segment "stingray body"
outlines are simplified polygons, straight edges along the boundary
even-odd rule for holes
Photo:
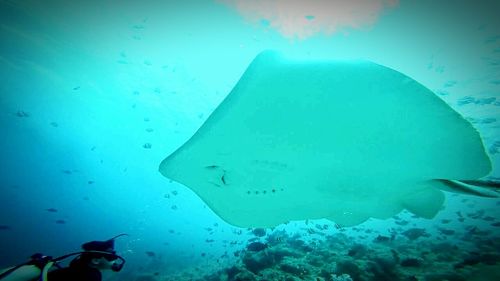
[[[190,188],[203,199],[213,211],[230,224],[242,227],[270,227],[292,220],[326,218],[342,225],[355,225],[369,218],[388,218],[405,209],[423,217],[432,218],[443,205],[444,195],[440,189],[448,187],[442,180],[475,180],[488,174],[492,166],[478,133],[471,124],[428,89],[402,73],[374,63],[365,61],[289,61],[273,51],[265,51],[255,58],[232,91],[191,138],[161,163],[160,172],[165,176]]]

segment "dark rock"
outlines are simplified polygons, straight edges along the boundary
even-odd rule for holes
[[[266,235],[266,230],[263,228],[255,228],[252,230],[252,234],[258,237],[262,237]]]
[[[462,262],[459,263],[454,265],[454,267],[455,269],[462,268],[466,266],[469,266],[477,264],[481,262],[480,255],[481,254],[477,253],[473,252],[472,254],[471,252],[468,256],[464,258]]]
[[[361,244],[354,244],[348,252],[348,255],[355,258],[357,257],[358,258],[363,257],[366,255],[367,251],[367,247]]]
[[[242,261],[246,268],[247,269],[253,273],[257,274],[258,273],[262,270],[271,267],[275,264],[275,260],[269,255],[263,254],[263,252],[259,253],[246,253],[242,260]]]
[[[249,251],[258,252],[262,251],[268,247],[267,244],[265,244],[261,242],[253,242],[247,245],[247,250]]]
[[[393,258],[396,263],[399,263],[400,262],[400,258],[399,254],[396,250],[392,249],[391,248],[391,253]]]
[[[353,280],[362,280],[361,276],[362,276],[363,271],[353,262],[348,260],[344,260],[342,261],[338,261],[337,264],[336,274],[339,275],[346,274],[350,275]]]
[[[234,278],[233,280],[236,281],[255,281],[257,280],[256,276],[251,273],[247,271],[245,271],[238,273]]]
[[[392,259],[382,258],[376,258],[368,263],[368,270],[374,275],[369,279],[376,281],[381,280],[379,281],[384,281],[388,280],[395,281],[401,280],[399,274],[395,270],[396,263]]]
[[[289,273],[295,276],[300,276],[307,275],[309,272],[306,265],[298,262],[295,260],[287,259],[289,260],[286,260],[280,264],[280,269],[285,272]]]
[[[235,266],[233,266],[229,268],[226,271],[227,275],[229,280],[233,280],[235,276],[241,272],[241,270]]]
[[[284,247],[277,246],[270,249],[269,248],[268,255],[270,256],[274,259],[276,263],[280,263],[285,257],[291,257],[298,258],[303,256],[303,254],[298,251],[285,247]]]
[[[289,241],[289,246],[295,248],[299,248],[303,247],[306,243],[303,240],[299,239],[293,239]]]
[[[451,281],[466,281],[466,279],[458,274],[456,273],[440,273],[436,274],[432,274],[426,275],[424,280],[427,281],[444,281],[442,280]]]
[[[496,253],[484,253],[486,254],[482,254],[480,258],[482,263],[485,264],[490,265],[494,265],[499,262],[500,262],[500,254]]]
[[[500,261],[500,256],[499,254],[489,253],[481,254],[476,252],[472,252],[466,257],[465,257],[463,261],[459,263],[454,265],[454,269],[462,268],[466,266],[472,266],[481,263],[489,265],[493,265]]]
[[[314,255],[311,255],[307,256],[307,263],[313,266],[318,267],[322,267],[325,263],[325,261],[322,257]]]

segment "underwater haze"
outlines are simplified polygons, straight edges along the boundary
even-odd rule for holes
[[[500,1],[310,0],[70,1],[0,0],[0,257],[0,269],[27,262],[35,252],[56,257],[79,251],[84,242],[108,239],[122,233],[129,234],[116,239],[115,251],[127,261],[121,272],[103,272],[103,280],[147,281],[174,280],[402,280],[500,280],[500,29]],[[442,163],[460,166],[463,173],[447,180],[477,180],[466,175],[488,170],[479,176],[488,185],[479,192],[398,185],[423,179],[434,180],[430,174],[451,170]],[[329,141],[330,133],[350,137],[371,129],[373,123],[390,130],[376,130],[369,142]],[[414,148],[433,137],[445,135],[444,149],[428,154]],[[356,96],[340,95],[318,101],[311,93],[325,93],[341,83]],[[397,84],[410,85],[408,99],[386,99],[384,92]],[[329,170],[344,170],[342,182],[353,188],[335,189]],[[346,161],[320,162],[316,160],[331,152],[344,153]],[[367,75],[353,78],[340,70],[346,64]],[[248,140],[260,134],[267,136],[265,148]],[[374,84],[369,94],[357,87],[366,81]],[[407,131],[415,132],[402,143],[393,143]],[[305,145],[295,132],[314,139]],[[421,168],[413,162],[420,157],[429,162]],[[385,115],[395,109],[402,118]],[[244,164],[245,157],[254,157],[252,164]],[[421,92],[433,100],[417,99]],[[458,119],[467,130],[454,127]],[[388,165],[386,159],[393,159],[398,167]]]

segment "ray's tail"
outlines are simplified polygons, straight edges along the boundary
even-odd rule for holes
[[[490,180],[440,180],[453,191],[485,197],[496,198],[500,198],[500,181]]]

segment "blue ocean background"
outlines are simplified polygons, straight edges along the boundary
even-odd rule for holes
[[[392,1],[361,26],[341,25],[332,33],[321,30],[303,36],[284,32],[274,18],[248,17],[227,1],[0,1],[0,195],[0,268],[26,262],[33,253],[40,252],[54,257],[79,250],[82,243],[93,240],[104,240],[121,233],[130,234],[116,240],[117,251],[128,261],[121,273],[105,273],[106,280],[194,280],[236,264],[241,259],[233,253],[243,250],[256,235],[251,230],[234,227],[223,221],[191,190],[162,176],[157,170],[160,162],[190,138],[231,90],[254,57],[263,50],[278,50],[292,57],[323,59],[366,59],[397,70],[422,83],[470,121],[480,133],[493,164],[490,180],[500,181],[500,1]],[[386,236],[412,228],[424,228],[429,236],[419,238],[437,242],[445,241],[474,252],[484,251],[474,241],[497,241],[500,235],[500,200],[446,192],[445,208],[432,220],[417,218],[406,211],[389,220],[370,220],[356,227],[336,228],[334,222],[323,220],[289,222],[265,233],[283,230],[291,236],[297,234],[305,241],[323,240],[330,236],[343,235],[357,239],[370,248],[379,235]],[[315,20],[314,15],[304,14],[306,22]],[[444,235],[443,227],[455,233]]]

